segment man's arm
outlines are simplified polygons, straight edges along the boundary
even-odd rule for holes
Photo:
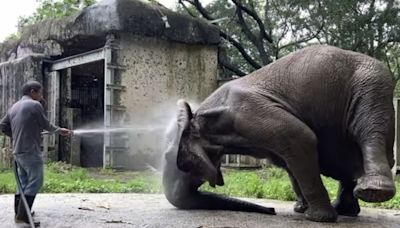
[[[35,115],[40,126],[47,131],[54,133],[58,131],[59,129],[60,128],[50,123],[41,104],[39,103],[38,102],[35,106]]]
[[[59,133],[62,135],[66,136],[71,134],[71,132],[69,129],[63,128],[58,127],[52,124],[51,124],[46,115],[43,106],[39,103],[34,107],[36,108],[35,112],[38,122],[42,128],[52,133]]]
[[[12,133],[11,124],[10,122],[8,113],[1,119],[0,124],[0,130],[6,135],[10,137],[12,137]]]

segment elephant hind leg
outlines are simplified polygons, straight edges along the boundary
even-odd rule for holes
[[[360,207],[358,201],[354,196],[353,194],[353,190],[357,182],[353,181],[340,181],[340,183],[336,200],[333,202],[333,206],[336,210],[339,215],[350,216],[354,217],[358,215],[360,211]]]
[[[294,211],[298,213],[304,213],[308,208],[308,204],[306,200],[301,192],[301,190],[296,180],[290,170],[287,170],[288,173],[291,181],[292,186],[297,198],[294,207]]]

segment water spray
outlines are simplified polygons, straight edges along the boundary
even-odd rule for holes
[[[75,135],[89,134],[106,133],[127,133],[132,132],[132,133],[136,132],[140,132],[153,131],[161,129],[161,127],[139,127],[137,128],[106,128],[86,129],[77,129],[72,131],[72,134]]]
[[[71,136],[76,135],[92,134],[109,133],[129,133],[146,132],[150,132],[154,131],[161,130],[164,128],[162,127],[133,127],[125,128],[127,127],[123,127],[119,128],[104,128],[84,129],[78,129],[72,130],[72,132]],[[46,131],[45,131],[41,133],[44,135],[49,135],[53,133]]]

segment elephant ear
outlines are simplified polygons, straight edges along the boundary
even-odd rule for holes
[[[232,126],[232,115],[231,115],[229,106],[222,106],[214,108],[205,110],[204,110],[197,112],[197,116],[205,119],[205,127],[211,129],[217,129],[220,131],[229,131]]]
[[[188,103],[183,100],[179,100],[177,103],[178,109],[178,117],[177,115],[179,132],[181,132],[181,136],[179,144],[177,159],[177,167],[182,171],[191,173],[191,174],[205,179],[214,187],[219,182],[219,176],[217,168],[213,164],[202,147],[198,138],[198,134],[196,130],[191,128],[191,124],[190,123],[193,118],[193,115],[190,107]]]
[[[224,113],[226,113],[229,109],[229,107],[227,106],[220,106],[222,107],[218,107],[201,111],[198,112],[197,115],[200,116],[208,118],[215,118],[219,117]]]
[[[177,101],[178,110],[177,117],[179,129],[183,132],[185,130],[189,129],[190,120],[193,118],[193,115],[190,107],[188,103],[182,99],[181,99]]]

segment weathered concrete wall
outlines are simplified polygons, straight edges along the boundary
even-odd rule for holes
[[[124,65],[127,70],[121,72],[122,85],[126,86],[127,90],[121,95],[121,104],[127,107],[127,119],[135,127],[165,127],[167,123],[174,114],[177,99],[183,98],[194,103],[199,103],[217,88],[217,46],[211,46],[189,45],[169,42],[157,39],[130,36],[126,35],[121,37],[120,44],[121,49],[118,56],[118,64]],[[152,164],[157,164],[160,157],[161,133],[159,129],[152,131],[148,130],[138,131],[131,134],[130,141],[130,159],[126,159],[122,156],[115,161],[126,166],[134,165],[136,169],[148,162]]]
[[[24,83],[30,80],[36,80],[42,83],[43,82],[42,65],[43,55],[32,55],[27,57],[6,62],[0,63],[0,115],[3,116],[11,105],[21,98],[22,95],[21,90]]]

